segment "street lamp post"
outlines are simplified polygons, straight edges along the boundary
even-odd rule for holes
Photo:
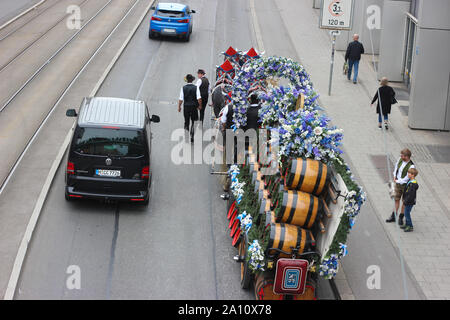
[[[329,32],[332,38],[332,47],[331,60],[330,67],[329,86],[328,94],[329,96],[331,95],[332,81],[334,65],[335,50],[336,38],[340,33],[341,32],[337,30],[333,30]]]

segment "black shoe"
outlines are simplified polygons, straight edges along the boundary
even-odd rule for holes
[[[399,216],[398,223],[400,226],[404,224],[403,223],[404,214],[401,213]]]
[[[391,218],[386,219],[386,223],[396,222],[395,221],[395,216],[394,212],[393,212],[390,217]]]

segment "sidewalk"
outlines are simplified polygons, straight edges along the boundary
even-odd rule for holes
[[[378,87],[378,83],[370,55],[365,55],[360,64],[358,85],[349,82],[342,73],[342,66],[344,62],[344,52],[336,52],[332,91],[332,95],[328,97],[328,87],[331,49],[331,43],[328,31],[318,29],[319,10],[311,8],[311,1],[276,0],[275,2],[286,25],[302,63],[311,75],[315,88],[321,94],[320,101],[326,112],[333,120],[334,124],[345,130],[344,147],[354,166],[352,169],[356,171],[380,220],[384,221],[392,212],[393,202],[389,197],[387,187],[385,142],[383,132],[377,128],[377,113],[370,105],[371,100]],[[420,186],[417,203],[413,210],[412,215],[415,231],[411,233],[399,232],[394,224],[383,224],[394,246],[400,246],[406,263],[427,299],[450,299],[450,235],[447,231],[450,225],[450,133],[409,129],[407,114],[408,106],[407,95],[402,93],[398,104],[393,106],[386,138],[388,154],[392,165],[398,159],[400,150],[406,147],[413,152],[412,158],[419,172],[418,181]],[[360,39],[365,46],[370,46],[370,39]],[[400,93],[401,84],[391,84]],[[300,28],[304,31],[298,34],[292,31]]]

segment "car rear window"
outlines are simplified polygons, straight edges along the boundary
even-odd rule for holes
[[[108,156],[135,157],[139,157],[145,155],[145,142],[142,131],[135,130],[106,128],[81,128],[79,127],[75,135],[74,144],[74,152],[85,155]]]
[[[180,11],[166,10],[158,10],[157,13],[157,15],[165,17],[169,17],[176,18],[184,17],[184,12]]]

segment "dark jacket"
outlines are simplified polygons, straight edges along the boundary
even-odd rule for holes
[[[393,98],[395,98],[395,92],[392,87],[388,86],[381,86],[376,92],[374,97],[371,103],[373,104],[378,99],[378,103],[376,108],[376,112],[380,114],[380,100],[378,96],[378,91],[379,91],[381,98],[381,107],[383,115],[388,114],[391,112],[391,107]]]
[[[184,106],[187,107],[198,107],[197,92],[197,86],[191,83],[189,83],[183,87],[184,102]]]
[[[404,205],[415,205],[416,203],[416,194],[419,187],[416,180],[412,180],[408,182],[405,188],[405,190],[403,194],[403,201]]]
[[[201,78],[201,84],[199,88],[201,96],[203,103],[205,99],[207,103],[207,101],[209,96],[208,88],[209,90],[209,81],[205,76]]]
[[[252,105],[254,106],[249,106],[249,108],[247,110],[247,122],[246,126],[243,128],[245,132],[246,131],[249,129],[252,129],[257,130],[259,126],[258,122],[259,118],[259,112],[260,106]]]
[[[346,62],[348,60],[360,60],[361,58],[361,54],[364,54],[364,48],[362,44],[358,41],[354,41],[350,43],[349,44],[346,53],[345,58]]]

